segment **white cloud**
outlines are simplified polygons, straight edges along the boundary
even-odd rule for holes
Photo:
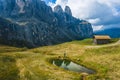
[[[60,4],[62,7],[63,9],[65,5],[67,5],[71,8],[73,15],[73,16],[78,18],[87,20],[91,22],[94,27],[95,25],[94,30],[96,26],[97,28],[98,26],[98,30],[102,24],[102,28],[103,28],[110,25],[114,24],[118,24],[120,21],[120,0],[57,0],[55,4],[51,3],[53,4],[49,4],[53,7],[58,4]]]
[[[51,2],[50,2],[47,4],[53,8],[55,7],[55,4]]]
[[[102,30],[104,26],[103,25],[100,25],[96,26],[91,26],[93,27],[93,31],[95,31]]]
[[[97,18],[95,19],[88,19],[88,20],[90,23],[95,24],[101,21],[99,20],[101,19]]]

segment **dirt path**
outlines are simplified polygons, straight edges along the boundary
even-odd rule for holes
[[[120,45],[120,40],[119,40],[115,43],[105,45],[101,45],[89,46],[84,47],[86,48],[96,48],[109,47],[119,45]]]

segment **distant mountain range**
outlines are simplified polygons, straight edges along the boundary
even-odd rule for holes
[[[120,38],[120,28],[108,28],[110,29],[98,30],[100,31],[95,31],[94,34],[101,35],[108,35],[112,37],[113,38]]]
[[[90,37],[93,35],[93,31],[92,27],[90,23],[84,20],[80,20],[72,16],[72,13],[70,8],[68,7],[70,6],[66,6],[64,10],[62,9],[60,5],[55,6],[54,10],[53,12],[51,7],[46,5],[44,1],[40,0],[0,0],[0,43],[1,43],[18,46],[36,47],[41,46],[47,45],[51,45],[68,41],[77,40],[78,40]]]

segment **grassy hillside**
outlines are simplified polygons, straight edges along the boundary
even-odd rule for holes
[[[53,65],[49,63],[50,60],[55,58],[56,59],[63,58],[65,51],[67,55],[67,59],[69,59],[88,68],[92,69],[96,71],[96,73],[91,75],[87,76],[87,80],[120,80],[120,44],[113,45],[110,44],[113,44],[119,39],[116,39],[112,40],[112,43],[106,45],[110,45],[112,46],[108,46],[100,45],[101,46],[96,48],[97,45],[93,45],[92,40],[90,39],[85,39],[87,40],[78,41],[74,41],[56,45],[52,46],[47,46],[33,49],[21,48],[12,47],[8,46],[0,45],[0,80],[80,80],[82,77],[82,75],[83,74],[70,71],[68,71]]]

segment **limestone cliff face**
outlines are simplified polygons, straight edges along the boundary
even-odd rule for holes
[[[61,7],[62,6],[57,5],[54,9],[54,11],[52,11],[51,7],[46,5],[44,1],[38,0],[0,0],[0,42],[3,43],[12,45],[32,47],[44,46],[45,45],[50,45],[64,42],[74,40],[87,38],[92,36],[93,32],[91,25],[91,24],[86,21],[77,19],[73,17],[70,9],[67,5],[64,11]]]

